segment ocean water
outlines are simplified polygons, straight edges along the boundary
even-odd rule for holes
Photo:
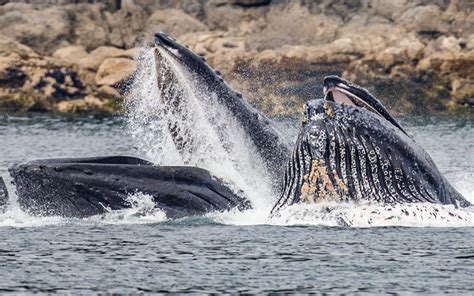
[[[472,294],[474,289],[474,209],[455,209],[449,206],[411,205],[393,207],[372,205],[334,204],[291,208],[273,220],[262,209],[240,213],[217,213],[174,221],[168,220],[159,209],[155,209],[147,196],[133,196],[134,208],[81,220],[56,217],[32,217],[21,211],[15,201],[14,188],[8,184],[12,202],[4,213],[0,213],[0,292],[24,293],[29,292],[99,293],[110,292],[242,292],[255,293],[262,292],[379,293],[432,294],[451,292],[457,294]],[[121,154],[147,157],[138,138],[124,129],[126,118],[71,118],[40,115],[28,116],[0,115],[0,175],[9,183],[7,170],[13,163],[48,157],[78,157]],[[416,118],[403,119],[402,124],[429,153],[450,182],[467,198],[474,203],[474,120],[458,118]],[[261,197],[272,201],[275,196]]]

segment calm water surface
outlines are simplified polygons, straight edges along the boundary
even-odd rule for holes
[[[442,293],[471,294],[474,290],[474,227],[443,228],[423,227],[384,227],[360,228],[313,226],[229,225],[219,224],[208,218],[193,218],[177,221],[161,221],[135,213],[100,217],[84,220],[30,217],[16,208],[13,195],[12,206],[0,218],[0,292],[63,292],[67,293],[114,292],[284,292],[288,291],[342,293]],[[24,117],[0,115],[0,176],[9,181],[7,168],[14,163],[38,158],[57,157],[75,157],[118,154],[137,155],[132,139],[125,132],[122,119],[66,118],[55,118],[44,116]],[[409,118],[404,123],[420,144],[430,153],[442,172],[468,199],[473,200],[474,193],[474,124],[473,120],[431,118],[427,119]]]

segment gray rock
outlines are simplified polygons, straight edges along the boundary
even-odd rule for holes
[[[201,31],[205,31],[209,29],[206,25],[195,18],[187,14],[181,10],[175,9],[166,9],[157,11],[150,16],[147,21],[147,31],[154,32],[162,31],[175,36],[179,36],[186,33]]]

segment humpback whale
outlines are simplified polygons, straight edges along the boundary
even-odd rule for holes
[[[292,204],[328,201],[364,201],[386,203],[402,203],[425,202],[453,205],[463,207],[471,205],[443,177],[430,157],[408,134],[380,102],[365,89],[335,76],[325,77],[323,98],[306,102],[302,127],[292,151],[289,143],[267,117],[252,107],[219,76],[201,57],[163,33],[157,33],[150,48],[156,60],[157,88],[166,111],[176,119],[167,121],[167,128],[178,151],[183,155],[194,153],[201,139],[179,123],[194,118],[193,102],[188,100],[189,92],[211,111],[215,108],[223,110],[226,119],[235,123],[234,127],[243,130],[251,149],[255,149],[276,186],[282,188],[271,215]],[[236,190],[232,190],[224,181],[213,176],[206,170],[189,166],[157,166],[145,160],[131,157],[114,156],[110,157],[42,160],[15,165],[9,169],[16,186],[19,206],[32,214],[84,217],[130,207],[128,196],[140,192],[150,195],[158,208],[162,209],[170,219],[236,208],[242,210],[250,208],[251,203]],[[218,125],[217,130],[229,129],[211,117],[216,114],[209,114],[211,121]],[[196,88],[190,87],[191,79]],[[206,95],[198,95],[204,89]]]
[[[179,43],[164,33],[156,33],[154,39],[153,49],[157,61],[158,90],[163,101],[167,108],[167,112],[173,113],[175,117],[180,117],[184,120],[190,120],[195,110],[182,106],[193,102],[185,99],[186,91],[193,91],[194,98],[212,109],[222,108],[227,122],[235,121],[237,127],[242,128],[264,163],[266,171],[271,175],[273,180],[280,179],[290,155],[292,145],[282,136],[280,132],[270,119],[247,103],[243,98],[241,94],[233,90],[222,78],[219,72],[211,68],[203,58]],[[194,145],[199,145],[199,140],[192,136],[188,130],[179,126],[178,119],[168,122],[169,130],[180,153],[192,153]],[[183,89],[191,84],[199,88],[190,90]],[[218,126],[216,130],[225,130],[227,126]],[[211,120],[220,115],[210,114]],[[195,95],[201,91],[205,95]],[[213,124],[219,124],[218,120],[214,120]],[[177,82],[179,74],[181,81]],[[214,110],[207,110],[204,112],[211,112]]]
[[[403,203],[424,202],[444,204],[452,204],[456,206],[465,207],[471,204],[447,182],[430,157],[405,131],[378,100],[365,89],[335,76],[329,76],[324,79],[324,98],[307,102],[305,106],[303,124],[285,174],[283,190],[271,213],[275,213],[287,206],[298,203],[313,203],[323,201],[364,201],[386,203]]]
[[[118,210],[132,207],[128,200],[129,196],[136,193],[147,194],[151,196],[157,208],[161,209],[168,218],[179,218],[187,216],[200,215],[215,211],[229,210],[235,208],[242,210],[250,207],[248,201],[237,195],[220,180],[212,176],[208,171],[194,167],[158,167],[147,161],[138,158],[121,156],[107,157],[39,160],[13,166],[9,171],[15,182],[19,206],[25,211],[34,215],[57,216],[82,218],[105,213],[111,210]]]

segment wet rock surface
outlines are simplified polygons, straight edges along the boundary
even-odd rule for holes
[[[292,115],[299,112],[304,102],[321,95],[322,76],[335,73],[368,87],[395,112],[404,113],[458,111],[472,112],[474,103],[474,4],[470,0],[412,1],[382,1],[378,0],[358,1],[243,1],[223,0],[201,1],[161,1],[139,0],[107,1],[97,4],[61,0],[57,1],[26,1],[10,2],[0,6],[0,111],[94,112],[119,112],[122,100],[120,87],[132,76],[135,68],[134,57],[154,31],[168,32],[207,59],[211,65],[222,73],[224,78],[253,104],[271,115]]]

